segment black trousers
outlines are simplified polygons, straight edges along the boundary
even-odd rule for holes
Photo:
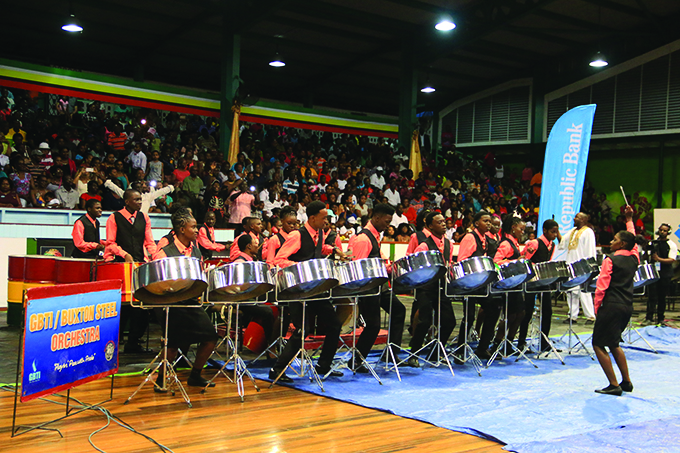
[[[418,324],[415,326],[410,344],[413,353],[422,347],[424,340],[431,325],[440,321],[439,340],[445,345],[456,326],[456,319],[452,305],[452,300],[446,296],[444,288],[440,289],[438,283],[436,286],[417,289],[415,291],[415,297],[418,308]],[[433,320],[433,310],[435,317]]]
[[[149,310],[133,307],[124,303],[121,308],[121,318],[120,322],[121,330],[125,328],[125,325],[129,322],[129,328],[128,332],[127,343],[132,344],[142,344],[142,339],[149,325]]]
[[[660,278],[656,283],[649,285],[649,296],[647,304],[647,308],[646,319],[650,321],[655,321],[655,313],[657,322],[662,323],[665,319],[666,299],[670,292],[671,278],[669,277]]]
[[[484,311],[484,321],[481,332],[479,332],[480,336],[479,342],[477,347],[477,351],[487,351],[494,336],[497,322],[501,311],[501,305],[504,304],[504,297],[496,295],[492,295],[484,299],[480,299],[480,304]]]
[[[365,297],[358,299],[359,305],[359,312],[365,321],[365,326],[356,344],[357,349],[365,359],[368,355],[378,336],[381,325],[380,308],[390,314],[389,320],[390,332],[390,342],[395,344],[401,346],[402,338],[404,329],[406,310],[404,305],[396,296],[392,297],[392,309],[390,313],[390,300],[391,290],[381,292],[378,296]]]
[[[337,350],[342,325],[337,316],[334,308],[330,300],[321,300],[319,301],[311,301],[306,304],[306,324],[305,329],[306,333],[311,331],[312,324],[310,321],[316,316],[323,320],[326,326],[325,337],[320,357],[318,361],[318,366],[324,370],[329,368]],[[302,315],[303,307],[301,302],[293,302],[289,304],[290,317],[295,329],[274,366],[275,371],[280,371],[284,369],[300,349],[302,345]]]
[[[524,303],[524,316],[520,324],[518,338],[518,345],[525,344],[529,326],[533,317],[534,310],[535,306],[535,296],[532,294],[525,294]]]

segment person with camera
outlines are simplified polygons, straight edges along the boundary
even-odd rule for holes
[[[651,259],[657,267],[660,277],[658,281],[649,286],[649,294],[646,317],[642,324],[644,326],[657,324],[664,325],[665,321],[666,298],[669,293],[674,264],[678,251],[677,246],[673,241],[669,240],[669,236],[671,228],[669,224],[664,223],[660,225],[657,234],[659,239],[651,242]]]

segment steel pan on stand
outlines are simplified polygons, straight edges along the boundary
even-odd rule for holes
[[[237,389],[240,399],[244,401],[245,393],[243,380],[244,374],[249,377],[257,392],[261,391],[238,351],[240,327],[239,322],[239,312],[241,304],[251,304],[264,303],[264,299],[259,302],[258,298],[271,291],[275,286],[273,275],[265,262],[257,261],[247,261],[243,262],[236,262],[210,269],[208,277],[209,283],[207,293],[207,300],[211,303],[228,306],[228,317],[224,317],[224,306],[220,313],[226,324],[226,335],[215,347],[216,352],[222,343],[226,343],[228,359],[224,361],[223,365],[208,382],[201,392],[205,392],[220,374],[232,380],[226,373],[225,369],[230,362],[234,364],[234,375],[233,382],[237,384]],[[232,344],[230,333],[232,315],[235,321],[234,341]]]
[[[309,299],[320,294],[327,292],[338,285],[339,281],[335,271],[335,263],[327,259],[313,259],[308,261],[299,262],[285,268],[279,269],[276,278],[276,296],[278,301],[295,301],[305,299]]]
[[[527,290],[537,290],[544,288],[550,287],[551,285],[565,281],[569,278],[569,274],[566,263],[563,261],[545,261],[547,262],[535,263],[533,264],[534,274],[534,278],[527,282]]]
[[[640,265],[637,270],[634,277],[634,287],[639,288],[655,283],[660,279],[659,274],[654,264],[645,263]]]
[[[339,281],[339,285],[333,289],[332,295],[339,297],[361,295],[369,293],[378,287],[380,287],[388,281],[388,273],[383,259],[379,258],[366,258],[358,260],[340,263],[336,265],[335,271]]]
[[[394,262],[392,267],[393,281],[393,288],[396,287],[406,290],[413,289],[425,285],[438,278],[444,275],[446,271],[446,266],[442,254],[438,251],[427,250],[402,257]]]
[[[533,262],[523,259],[517,259],[519,260],[510,261],[499,265],[499,279],[491,286],[495,289],[506,291],[520,286],[534,277]]]
[[[567,264],[567,268],[569,275],[568,279],[561,284],[562,288],[570,289],[575,288],[587,282],[592,278],[599,273],[599,269],[593,265],[593,263],[591,259],[584,258]]]
[[[201,267],[201,261],[195,257],[167,257],[144,264],[134,270],[133,279],[133,296],[144,303],[165,305],[197,298],[204,293],[208,286],[207,278]]]
[[[498,278],[498,268],[491,257],[480,256],[478,257],[471,257],[455,264],[452,264],[450,271],[451,282],[450,286],[458,292],[467,292],[476,290],[496,281]]]

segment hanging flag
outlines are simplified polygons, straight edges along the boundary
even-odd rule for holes
[[[542,181],[540,201],[538,231],[542,231],[542,225],[545,220],[553,218],[558,224],[561,234],[568,232],[573,226],[573,218],[580,210],[594,115],[596,108],[596,104],[590,104],[573,108],[561,116],[554,125],[551,131],[547,142]]]
[[[240,103],[237,101],[235,101],[231,109],[233,113],[233,122],[231,132],[231,136],[227,161],[232,165],[237,162],[237,156],[239,152],[240,147],[239,142],[239,117],[241,112],[240,109]]]
[[[422,165],[422,160],[420,151],[419,140],[419,130],[415,130],[412,135],[411,145],[410,160],[409,167],[413,174],[413,180],[417,179],[419,175],[423,170]]]

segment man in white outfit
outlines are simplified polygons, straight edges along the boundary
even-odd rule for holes
[[[566,251],[566,262],[573,262],[582,259],[596,256],[596,238],[593,230],[586,225],[590,216],[580,211],[574,218],[574,222],[575,228],[564,234],[557,248],[558,253]],[[572,323],[576,323],[579,312],[579,301],[583,308],[584,315],[588,318],[586,324],[592,323],[595,319],[595,315],[592,297],[590,293],[582,292],[579,286],[567,292],[567,298],[569,309],[569,315]],[[565,323],[569,322],[568,318]]]

